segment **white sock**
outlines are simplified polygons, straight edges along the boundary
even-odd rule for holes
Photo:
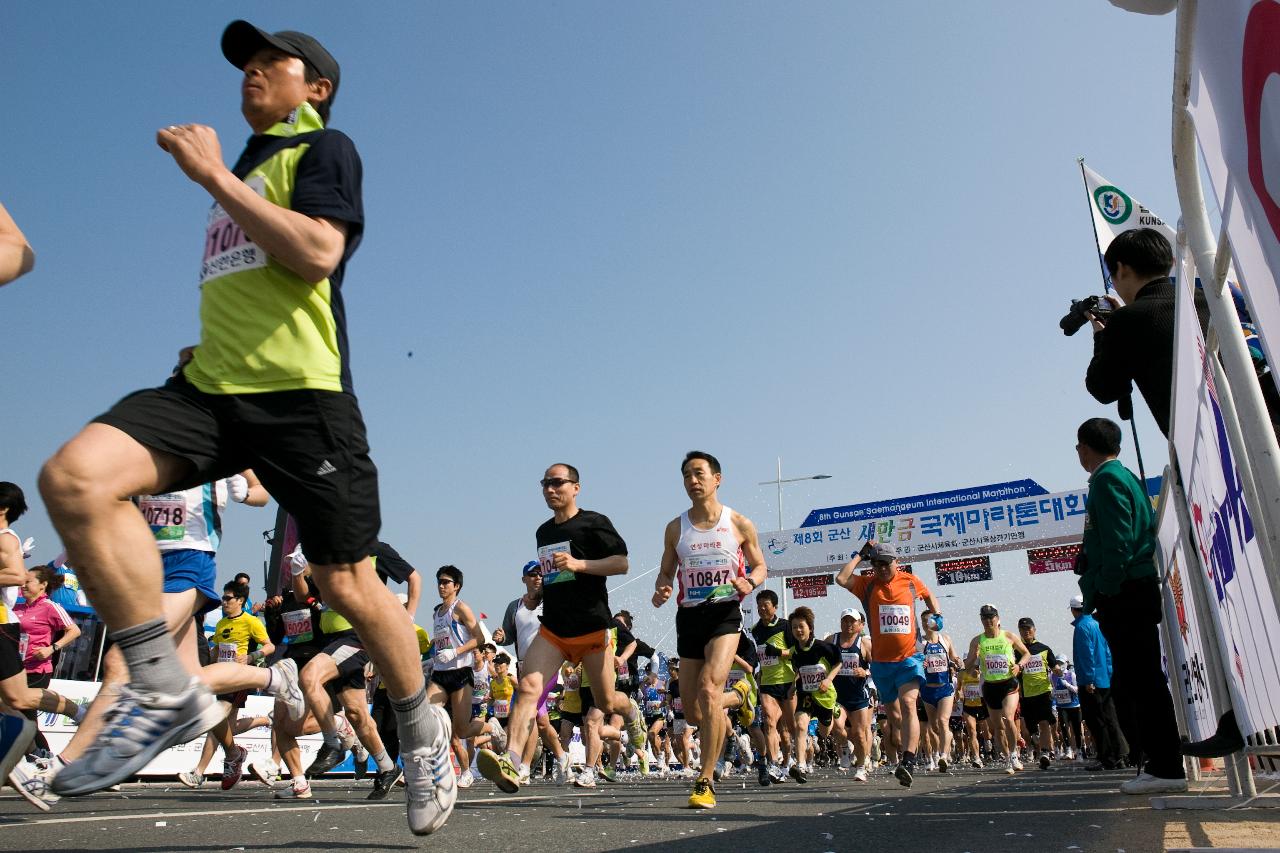
[[[389,758],[388,752],[384,749],[378,754],[373,756],[378,768],[378,772],[386,772],[391,770],[395,765],[393,761]]]

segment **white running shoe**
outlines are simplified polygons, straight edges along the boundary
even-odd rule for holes
[[[274,678],[279,679],[279,685],[276,689],[275,696],[285,707],[289,718],[295,722],[302,720],[306,715],[307,711],[304,697],[299,686],[297,663],[293,660],[285,658],[270,666]]]
[[[403,741],[401,756],[405,771],[404,778],[406,784],[408,821],[411,831],[418,835],[427,835],[437,830],[445,824],[454,808],[457,792],[450,754],[450,744],[452,729],[450,716],[441,705],[425,704],[423,712],[433,716],[437,724],[437,735],[431,743],[404,749]]]
[[[190,788],[197,789],[203,785],[204,781],[204,775],[193,770],[178,773],[177,779],[184,785]]]
[[[1011,758],[1007,760],[1006,769],[1006,773],[1011,776],[1015,774],[1017,768],[1015,766],[1015,759]]]
[[[471,770],[469,769],[457,776],[456,785],[459,788],[470,788],[474,784],[475,778]]]
[[[862,782],[868,782],[868,773],[865,766],[859,766],[855,772],[853,778],[855,781]]]
[[[290,785],[275,790],[273,798],[282,800],[299,799],[310,799],[312,794],[309,782],[304,778],[293,779]]]
[[[531,780],[531,774],[530,769],[526,767],[520,770],[518,776],[519,785],[523,786],[529,784]]]
[[[1011,759],[1011,765],[1015,771],[1021,771],[1024,769],[1023,764],[1020,758],[1015,754]]]
[[[1120,792],[1132,795],[1162,793],[1179,793],[1188,791],[1187,779],[1183,778],[1166,778],[1156,777],[1144,771],[1134,778],[1121,783]]]
[[[8,781],[30,804],[43,811],[49,811],[52,805],[57,803],[60,797],[53,792],[50,785],[56,773],[51,762],[43,763],[32,762],[24,758],[19,760],[8,776]]]
[[[566,751],[556,762],[553,771],[553,782],[557,785],[562,785],[569,781],[571,767],[569,754]]]
[[[65,766],[53,779],[53,787],[60,796],[79,796],[109,788],[130,778],[166,749],[199,737],[221,721],[226,716],[213,695],[198,677],[192,677],[179,694],[154,693],[131,685],[120,686],[115,704],[106,714],[100,734],[79,759]]]
[[[573,786],[581,788],[596,788],[595,771],[593,768],[585,768],[577,774],[573,782]]]
[[[269,759],[255,761],[250,763],[249,770],[251,776],[269,787],[274,788],[278,786],[279,780],[278,781],[279,770],[276,764]]]

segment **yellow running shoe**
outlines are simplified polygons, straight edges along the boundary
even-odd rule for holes
[[[507,754],[500,755],[488,749],[481,749],[477,755],[476,766],[484,777],[495,784],[503,792],[511,794],[517,793],[520,789],[519,774]]]
[[[734,684],[732,689],[741,696],[741,704],[737,710],[737,718],[740,725],[744,730],[748,729],[751,725],[754,718],[754,707],[749,698],[751,690],[750,686],[745,679]]]
[[[689,798],[689,807],[695,809],[710,809],[716,806],[715,793],[710,780],[700,777],[695,784],[694,789]]]

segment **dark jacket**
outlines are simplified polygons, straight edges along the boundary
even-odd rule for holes
[[[1138,293],[1134,301],[1115,311],[1106,324],[1094,337],[1094,354],[1086,374],[1086,388],[1100,403],[1116,402],[1131,392],[1132,383],[1136,383],[1156,422],[1166,438],[1169,434],[1174,350],[1175,292],[1171,278],[1162,278],[1146,284]]]

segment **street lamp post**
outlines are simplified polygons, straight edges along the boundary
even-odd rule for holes
[[[777,491],[778,531],[784,530],[783,517],[783,498],[782,487],[784,483],[792,483],[804,481],[830,479],[831,475],[821,474],[782,479],[781,457],[777,457],[777,478],[772,481],[763,481],[758,485],[765,485],[776,484]],[[788,611],[788,601],[787,588],[784,577],[782,581],[782,617],[786,619]]]

